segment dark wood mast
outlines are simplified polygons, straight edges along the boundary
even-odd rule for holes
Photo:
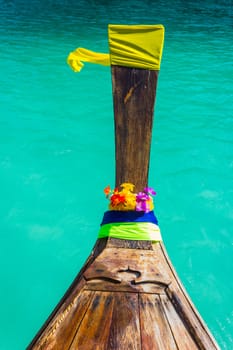
[[[112,79],[114,107],[116,155],[116,187],[125,182],[132,182],[135,186],[135,192],[140,191],[147,186],[150,154],[151,137],[153,120],[155,98],[158,74],[157,70],[148,70],[116,66],[112,66]]]
[[[108,238],[97,239],[96,244],[86,263],[66,293],[49,318],[27,348],[29,350],[126,350],[130,349],[141,350],[193,350],[197,349],[204,350],[219,349],[214,339],[198,313],[184,289],[169,259],[163,244],[149,241],[127,240]],[[112,66],[112,74],[114,105],[116,152],[116,185],[126,182],[135,183],[136,191],[140,191],[147,185],[154,103],[158,72],[150,70]]]

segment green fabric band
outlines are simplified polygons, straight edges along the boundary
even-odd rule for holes
[[[126,222],[122,223],[114,223],[102,225],[99,232],[98,238],[111,237],[120,239],[133,240],[149,240],[157,242],[162,240],[159,227],[153,223],[143,222]]]

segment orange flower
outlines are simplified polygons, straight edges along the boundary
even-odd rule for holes
[[[111,189],[109,185],[108,186],[104,188],[104,192],[106,196],[107,197],[108,197],[111,191]]]
[[[113,192],[115,194],[119,193],[119,191],[118,187],[116,187]]]
[[[126,200],[126,198],[124,194],[118,193],[117,194],[113,194],[111,197],[111,206],[115,207],[116,206],[120,204],[124,204]]]

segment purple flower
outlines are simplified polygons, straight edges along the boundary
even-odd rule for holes
[[[141,202],[137,202],[136,205],[136,211],[141,211],[146,212],[146,213],[150,211],[149,205],[147,201],[139,201]]]
[[[147,194],[152,195],[156,195],[156,193],[154,189],[150,187],[146,187],[145,189],[144,187],[144,192]]]
[[[148,194],[143,192],[139,192],[136,196],[136,201],[138,202],[142,201],[146,201],[149,200],[149,196]]]
[[[146,212],[150,211],[149,204],[148,202],[150,198],[149,195],[144,192],[139,192],[136,196],[136,211],[142,211]]]

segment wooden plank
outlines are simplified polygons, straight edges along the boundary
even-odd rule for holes
[[[140,294],[139,296],[140,318],[141,332],[142,350],[174,350],[178,349],[175,342],[162,306],[161,301],[158,295]]]
[[[75,301],[74,307],[70,306],[67,311],[67,314],[62,315],[60,321],[57,325],[56,334],[56,350],[61,350],[68,349],[79,327],[91,301],[94,293],[89,293],[82,290]]]
[[[110,330],[109,329],[111,324],[112,316],[114,301],[113,294],[104,292],[95,292],[94,296],[83,319],[80,327],[73,340],[72,344],[69,349],[72,350],[107,350],[106,343]]]
[[[189,349],[196,350],[200,349],[200,348],[194,341],[190,334],[188,328],[187,330],[186,325],[182,320],[176,311],[173,305],[167,296],[161,295],[160,294],[161,301],[169,324],[175,340],[179,350],[191,350]]]
[[[148,70],[116,66],[112,66],[112,80],[114,107],[116,155],[116,187],[125,182],[130,182],[136,185],[135,191],[140,191],[147,186],[148,178],[149,160],[154,107],[155,95],[158,75],[158,71],[154,71]]]
[[[88,305],[94,294],[94,292],[82,291],[65,309],[56,316],[48,329],[44,332],[36,343],[33,347],[34,350],[48,350],[52,349],[61,350],[68,349],[79,326],[88,307]]]
[[[213,338],[210,334],[204,322],[191,302],[191,301],[187,296],[182,289],[178,289],[176,283],[174,283],[166,289],[166,293],[169,299],[173,305],[176,311],[180,318],[183,322],[197,345],[199,349],[203,350],[208,349],[219,349]]]
[[[170,274],[172,282],[166,290],[167,295],[173,305],[181,320],[185,323],[189,333],[195,341],[195,342],[201,350],[212,349],[219,350],[219,347],[199,313],[193,304],[189,296],[179,278],[168,256],[165,248],[163,244],[159,243],[154,249],[156,249],[156,253],[161,255],[160,259],[168,272],[170,269]]]
[[[109,337],[107,345],[105,350],[141,350],[140,330],[139,317],[138,295],[135,293],[114,293],[114,306]]]

